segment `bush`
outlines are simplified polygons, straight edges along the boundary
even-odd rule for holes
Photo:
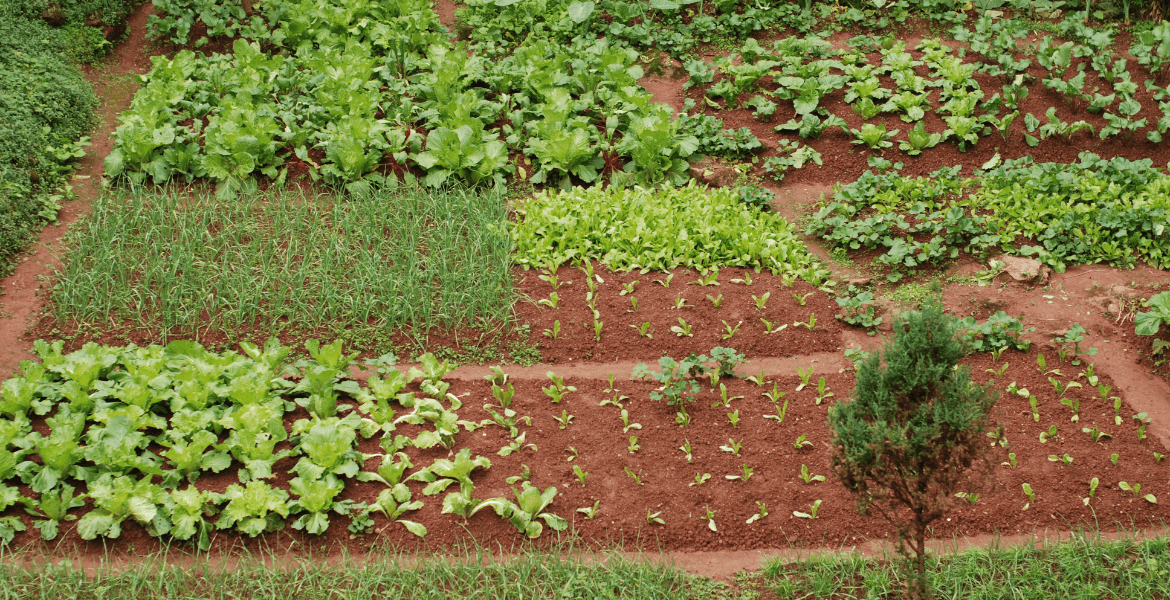
[[[970,472],[976,478],[961,490],[971,492],[990,476],[993,465],[988,459],[984,435],[995,398],[988,389],[970,382],[968,369],[955,367],[964,354],[963,345],[955,340],[957,325],[937,302],[926,302],[918,312],[903,313],[894,323],[895,338],[881,351],[865,359],[857,369],[857,382],[852,398],[833,407],[828,415],[832,431],[832,470],[857,497],[861,512],[872,508],[897,527],[898,551],[908,558],[913,552],[916,575],[911,578],[911,596],[925,596],[925,538],[930,524],[947,513]]]

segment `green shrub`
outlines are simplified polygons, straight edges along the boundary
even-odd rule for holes
[[[925,539],[931,523],[945,515],[953,504],[956,491],[973,491],[979,484],[978,478],[990,475],[992,463],[986,460],[987,445],[984,436],[995,397],[985,388],[970,381],[968,368],[956,366],[964,354],[963,345],[955,340],[957,325],[938,302],[927,302],[920,311],[904,313],[894,323],[895,338],[880,352],[865,359],[857,369],[857,384],[850,399],[829,409],[833,472],[857,498],[861,512],[872,509],[896,526],[900,553],[915,559],[916,576],[910,579],[911,597],[926,597]]]

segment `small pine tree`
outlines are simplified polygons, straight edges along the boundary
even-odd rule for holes
[[[833,473],[858,497],[859,510],[864,513],[871,508],[896,526],[899,552],[912,563],[911,597],[927,597],[925,539],[929,525],[950,510],[960,485],[966,482],[963,491],[976,491],[990,477],[993,467],[984,438],[995,396],[986,388],[970,381],[967,367],[955,368],[965,348],[955,339],[956,324],[937,301],[925,303],[918,312],[903,313],[894,324],[895,338],[858,367],[856,386],[850,399],[833,407],[830,414]]]

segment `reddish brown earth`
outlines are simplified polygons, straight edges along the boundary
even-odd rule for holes
[[[540,448],[499,458],[506,436],[497,426],[459,435],[459,444],[492,459],[492,468],[475,474],[477,497],[510,496],[507,479],[529,466],[535,485],[560,489],[551,510],[571,520],[575,531],[591,544],[696,552],[713,565],[758,549],[848,546],[889,537],[890,527],[877,518],[858,515],[848,493],[833,480],[808,486],[797,478],[801,465],[828,476],[826,413],[832,402],[848,397],[853,373],[840,371],[842,348],[875,345],[882,340],[839,325],[832,297],[799,282],[791,290],[770,274],[755,274],[752,287],[731,283],[743,270],[723,269],[717,286],[686,285],[698,274],[679,269],[669,289],[653,282],[666,274],[614,274],[599,268],[598,309],[605,324],[600,342],[594,339],[582,271],[562,268],[559,309],[536,305],[553,290],[535,271],[516,271],[520,290],[530,298],[515,309],[540,345],[546,363],[526,369],[507,367],[517,384],[516,410],[534,418],[526,439]],[[992,449],[997,464],[1016,452],[1019,467],[997,467],[994,482],[974,506],[960,504],[933,532],[940,538],[1085,527],[1155,527],[1166,521],[1168,462],[1157,463],[1154,452],[1167,453],[1170,383],[1149,357],[1153,340],[1132,335],[1132,313],[1113,286],[1128,286],[1141,298],[1170,282],[1167,273],[1150,269],[1128,272],[1091,265],[1054,276],[1046,289],[995,283],[989,287],[950,285],[943,296],[950,311],[984,318],[1000,308],[1038,329],[1030,353],[1007,352],[996,365],[986,354],[967,360],[976,382],[992,378],[985,370],[1009,365],[994,385],[1001,390],[1013,380],[1039,397],[1040,422],[1034,422],[1025,399],[1003,394],[995,413],[1011,446]],[[131,16],[129,37],[102,69],[87,73],[103,95],[102,124],[78,174],[90,177],[74,186],[83,199],[66,205],[58,227],[49,228],[5,286],[4,309],[14,316],[0,326],[0,367],[11,370],[39,335],[70,335],[72,348],[89,339],[115,343],[150,343],[159,334],[116,324],[92,330],[43,318],[26,334],[26,319],[40,315],[45,300],[36,291],[48,278],[66,224],[76,220],[95,197],[115,115],[127,105],[134,86],[124,74],[147,70],[149,52],[141,33],[150,5]],[[707,352],[716,345],[735,347],[755,361],[740,370],[746,374],[761,369],[786,392],[790,410],[782,425],[763,417],[774,410],[759,388],[743,380],[725,381],[742,418],[737,429],[728,422],[726,409],[711,406],[718,395],[707,388],[690,408],[694,423],[681,429],[664,403],[649,401],[650,383],[627,380],[633,363]],[[216,538],[217,553],[243,549],[298,553],[322,547],[360,553],[378,544],[431,551],[472,539],[507,550],[522,545],[522,535],[488,510],[466,521],[439,513],[441,495],[406,517],[426,524],[431,533],[423,542],[376,515],[376,533],[350,539],[341,516],[322,538],[288,530],[253,541],[224,533]],[[1031,149],[1022,143],[1022,116],[1013,128],[1012,143],[988,136],[966,154],[945,143],[916,159],[888,150],[885,157],[907,163],[907,173],[924,173],[952,164],[980,165],[997,151],[1005,158],[1031,154],[1038,160],[1072,160],[1086,148],[1104,156],[1151,157],[1158,166],[1170,158],[1164,146],[1076,136],[1071,144],[1052,138]],[[1090,330],[1085,345],[1100,348],[1093,361],[1102,380],[1125,400],[1121,426],[1113,425],[1113,411],[1087,387],[1073,392],[1082,399],[1081,422],[1075,424],[1035,362],[1040,351],[1057,367],[1051,338],[1076,321]],[[791,172],[778,190],[777,210],[791,218],[800,217],[833,182],[853,180],[864,168],[868,153],[836,131],[811,144],[825,155],[825,165]],[[25,532],[16,543],[62,555],[100,557],[109,549],[131,555],[163,548],[136,525],[127,524],[121,539],[107,545],[79,540],[71,524],[47,547]],[[490,396],[481,368],[464,368],[449,377],[465,405],[461,417],[481,419]],[[746,111],[712,111],[731,127],[748,126],[771,147],[780,136],[771,128],[793,116],[787,106],[769,123],[758,123]],[[1037,86],[1021,108],[1038,116],[1055,104],[1062,118],[1085,119],[1100,127],[1100,117],[1070,111],[1061,99]],[[681,107],[682,97],[697,97],[698,90],[681,91],[681,81],[666,71],[643,80],[658,100]],[[817,365],[813,381],[823,375],[835,396],[818,406],[809,387],[797,393],[795,365]],[[611,373],[639,430],[623,431],[618,408],[598,405]],[[551,368],[579,389],[555,406],[541,390]],[[260,330],[210,333],[204,343],[224,348],[242,339],[263,341],[269,332]],[[763,315],[787,329],[765,336],[751,294],[772,293]],[[371,501],[381,488],[377,483],[351,483],[341,497]],[[451,332],[431,341],[458,348],[482,338],[482,332]],[[1160,498],[1157,506],[1132,498],[1116,486],[1123,479]],[[828,107],[856,128],[861,123],[837,93],[827,99]],[[235,479],[233,473],[201,477],[197,486],[220,491]],[[639,313],[632,313],[620,285],[638,279]],[[695,326],[694,338],[680,338],[669,331],[680,316]],[[1146,440],[1137,440],[1136,412],[1147,412],[1153,419]],[[1080,428],[1095,425],[1115,436],[1097,445]],[[793,517],[818,498],[824,501],[816,521]],[[434,450],[414,453],[416,468],[449,453]],[[756,511],[756,501],[766,502],[770,516],[751,525],[743,522]],[[748,482],[726,480],[746,463],[757,470]],[[1025,512],[1021,484],[1028,482],[1037,493],[1037,501]],[[1101,486],[1088,508],[1082,501],[1092,477],[1100,477]],[[741,458],[719,450],[730,438],[744,442]],[[575,509],[600,501],[598,518],[586,521]],[[968,275],[979,266],[966,260],[942,274]],[[276,483],[287,486],[292,459],[278,465]],[[1042,445],[1038,434],[1054,424],[1062,436]],[[744,324],[732,339],[722,340],[723,322]],[[629,326],[650,320],[652,338],[642,338]],[[444,23],[450,26],[455,4],[436,4]],[[817,324],[812,331],[791,324],[816,312]],[[563,330],[556,341],[540,334],[559,319]],[[565,410],[575,417],[563,431],[552,418]],[[803,432],[814,446],[798,451],[791,443]],[[574,464],[591,473],[583,487],[572,474]],[[320,331],[284,339],[298,347],[305,337],[330,337]],[[1081,369],[1063,364],[1061,381],[1073,379]],[[714,509],[718,532],[709,531],[703,514]],[[666,525],[647,525],[646,510],[659,513]],[[1047,460],[1049,453],[1074,457],[1068,466]],[[699,472],[713,475],[703,486],[688,485]],[[693,463],[677,448],[687,440],[693,445]],[[927,129],[942,130],[941,120],[928,112]],[[717,310],[705,296],[722,293],[723,305]],[[379,453],[377,440],[366,440],[359,449]],[[1141,91],[1144,117],[1156,105]],[[629,435],[637,435],[641,450],[628,452]],[[643,487],[623,472],[626,467],[643,476]],[[693,307],[671,308],[679,293]],[[801,307],[790,294],[812,293]],[[890,128],[906,129],[908,124],[886,117]],[[998,83],[979,78],[989,96]],[[886,325],[896,306],[886,302]],[[579,456],[570,463],[567,447],[575,448]],[[537,543],[549,545],[556,536],[547,535]],[[859,270],[832,265],[837,273]]]

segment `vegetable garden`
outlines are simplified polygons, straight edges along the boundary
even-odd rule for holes
[[[1170,353],[1170,247],[1169,98],[1170,24],[1115,21],[1105,8],[1048,2],[769,4],[746,2],[473,0],[455,10],[423,1],[222,3],[157,0],[145,22],[154,47],[140,87],[111,130],[101,195],[71,232],[27,340],[42,338],[0,391],[0,539],[7,547],[219,551],[298,547],[448,549],[469,541],[506,547],[531,539],[544,548],[573,535],[591,545],[694,551],[855,545],[894,535],[889,521],[857,510],[858,492],[837,479],[843,445],[830,422],[869,388],[867,371],[907,329],[906,311],[945,306],[944,326],[963,354],[945,377],[992,399],[977,453],[992,475],[951,489],[929,531],[939,537],[1091,526],[1155,527],[1166,519],[1166,360]]]

